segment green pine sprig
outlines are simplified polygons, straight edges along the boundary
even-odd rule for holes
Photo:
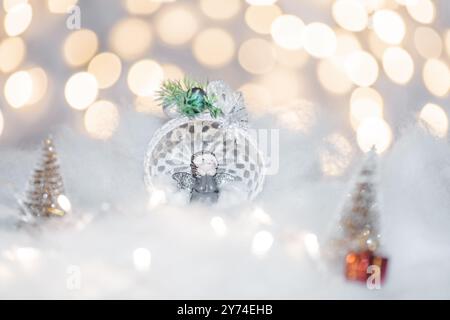
[[[157,99],[163,106],[172,105],[176,105],[180,113],[189,117],[193,117],[202,113],[207,109],[213,118],[217,118],[222,113],[221,109],[215,106],[215,97],[206,94],[206,84],[187,78],[181,80],[168,80],[163,83],[161,89],[157,93]],[[196,88],[201,89],[201,91],[196,89]]]

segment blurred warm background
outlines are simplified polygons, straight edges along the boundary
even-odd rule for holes
[[[388,149],[402,126],[418,123],[428,128],[431,134],[442,138],[447,135],[450,79],[450,5],[448,1],[416,0],[187,0],[168,1],[158,0],[3,0],[0,18],[2,22],[0,49],[0,145],[15,145],[36,141],[59,125],[66,124],[95,139],[109,139],[121,123],[121,114],[127,109],[157,117],[162,114],[152,97],[163,79],[189,75],[199,79],[223,79],[244,92],[253,117],[270,114],[277,117],[286,127],[306,133],[315,121],[324,123],[322,135],[335,150],[333,155],[324,154],[324,172],[337,175],[346,165],[345,157],[356,146],[366,152],[374,143],[380,153]],[[312,117],[315,108],[320,108],[328,115],[319,119]],[[327,157],[342,157],[329,167]],[[282,108],[289,112],[277,113]]]

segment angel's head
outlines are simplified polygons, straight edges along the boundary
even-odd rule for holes
[[[201,176],[212,176],[216,175],[218,167],[218,163],[217,159],[213,153],[205,151],[201,151],[192,155],[191,160],[191,165],[192,173],[194,177]]]

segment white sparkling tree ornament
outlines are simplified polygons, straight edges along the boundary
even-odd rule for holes
[[[65,216],[70,210],[70,203],[65,194],[63,180],[60,171],[57,154],[52,140],[50,137],[44,140],[42,150],[42,157],[34,171],[29,183],[24,199],[20,201],[20,206],[24,221],[27,222],[40,218],[61,217]]]

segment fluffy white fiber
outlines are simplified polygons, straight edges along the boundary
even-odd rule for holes
[[[335,178],[322,175],[319,166],[319,155],[324,143],[318,136],[280,129],[280,169],[278,174],[267,178],[264,190],[254,202],[228,208],[174,205],[163,205],[149,208],[149,198],[143,183],[143,158],[152,133],[164,122],[158,119],[136,114],[122,114],[120,131],[109,142],[96,141],[62,126],[54,135],[66,187],[73,209],[72,217],[63,225],[49,225],[37,232],[16,229],[14,225],[19,216],[14,195],[21,192],[39,155],[38,148],[1,149],[0,170],[0,298],[286,298],[290,299],[311,298],[375,299],[384,298],[450,298],[450,187],[450,149],[444,140],[437,140],[420,128],[410,127],[397,136],[394,145],[380,158],[380,178],[379,191],[382,197],[381,210],[384,253],[390,258],[387,281],[381,290],[369,290],[364,286],[346,282],[342,275],[325,270],[315,248],[315,235],[319,241],[324,241],[330,223],[339,210],[353,174],[362,155],[354,148],[353,160],[343,176]],[[273,116],[253,122],[260,127],[274,126]]]

